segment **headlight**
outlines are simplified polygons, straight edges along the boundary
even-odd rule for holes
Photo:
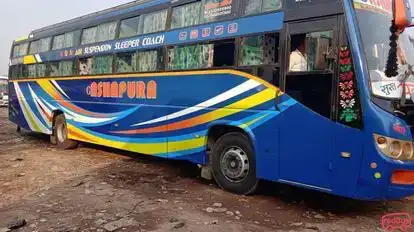
[[[395,139],[388,137],[376,134],[374,134],[374,137],[376,145],[382,152],[384,154],[394,159],[399,160],[414,160],[414,147],[412,142],[410,141]]]

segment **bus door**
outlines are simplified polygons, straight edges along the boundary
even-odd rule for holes
[[[319,189],[327,191],[331,190],[331,155],[334,149],[334,125],[333,118],[334,112],[333,97],[334,99],[335,55],[338,44],[338,18],[333,16],[328,18],[296,21],[287,23],[285,27],[285,42],[283,54],[284,84],[285,93],[296,100],[298,104],[282,114],[283,122],[280,126],[280,150],[279,171],[280,181]]]

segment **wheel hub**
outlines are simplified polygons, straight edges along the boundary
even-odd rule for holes
[[[248,174],[249,170],[249,162],[247,154],[240,148],[238,147],[232,147],[228,149],[227,149],[222,156],[221,161],[221,170],[225,177],[229,180],[233,182],[239,182],[245,179]]]

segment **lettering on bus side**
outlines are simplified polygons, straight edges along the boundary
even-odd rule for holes
[[[130,99],[157,99],[157,83],[153,80],[147,82],[141,81],[125,81],[117,82],[119,81],[105,82],[93,82],[86,88],[86,92],[88,96],[99,98],[124,98],[126,97]]]
[[[91,54],[100,52],[104,52],[111,51],[112,49],[112,45],[110,44],[102,44],[104,45],[100,45],[87,47],[84,48],[84,54]]]
[[[165,40],[165,35],[159,35],[157,36],[145,37],[141,39],[137,39],[129,40],[124,41],[115,43],[115,50],[120,50],[124,49],[137,48],[142,46],[143,47],[149,46],[160,45],[164,44]]]

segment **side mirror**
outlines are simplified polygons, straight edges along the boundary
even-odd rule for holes
[[[404,30],[407,26],[408,27],[414,26],[411,13],[411,9],[410,5],[409,0],[393,0],[393,4],[394,24],[400,32]]]

